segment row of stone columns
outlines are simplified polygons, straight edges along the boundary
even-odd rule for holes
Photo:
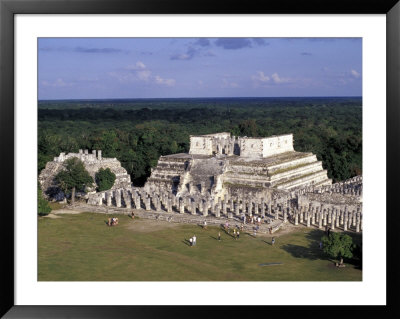
[[[255,201],[244,199],[235,200],[226,195],[223,200],[219,197],[216,202],[209,198],[197,200],[197,201],[190,197],[178,198],[167,192],[154,193],[150,195],[145,192],[130,191],[123,189],[117,189],[95,194],[94,200],[90,202],[102,206],[105,199],[107,206],[112,206],[114,197],[116,207],[122,207],[131,208],[133,203],[136,209],[144,208],[147,212],[153,209],[157,211],[161,211],[163,206],[168,213],[172,213],[174,209],[181,214],[185,213],[185,209],[193,215],[197,215],[197,209],[202,216],[208,216],[209,212],[216,217],[224,216],[230,218],[242,216],[246,214],[251,217],[254,214],[258,216],[265,217],[267,214],[277,220],[281,217],[284,223],[288,222],[289,216],[295,225],[304,224],[308,227],[315,226],[321,228],[328,225],[333,229],[342,227],[345,232],[353,228],[357,232],[362,231],[362,217],[360,208],[357,210],[348,211],[348,206],[342,207],[328,206],[320,205],[316,206],[311,204],[307,206],[292,207],[289,200],[281,204],[272,203],[268,205],[263,198],[259,201]]]

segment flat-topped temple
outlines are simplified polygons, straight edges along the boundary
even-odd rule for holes
[[[222,197],[226,194],[233,195],[244,195],[250,192],[267,198],[271,196],[271,190],[293,190],[308,186],[316,186],[331,185],[332,181],[327,176],[327,171],[323,169],[322,162],[317,160],[316,155],[310,153],[296,152],[293,147],[293,134],[280,135],[260,138],[231,136],[229,132],[213,134],[190,136],[190,148],[189,153],[184,153],[161,156],[156,167],[154,168],[145,186],[146,190],[155,190],[161,188],[180,196],[197,194],[214,198]]]
[[[293,134],[273,136],[264,138],[244,137],[240,137],[230,136],[230,133],[224,132],[223,133],[209,134],[208,135],[190,136],[190,149],[189,154],[204,155],[238,155],[238,156],[255,158],[259,157],[263,158],[286,152],[293,151]]]

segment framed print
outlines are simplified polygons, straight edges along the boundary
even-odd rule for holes
[[[5,1],[1,0],[1,173],[3,201],[2,314],[6,317],[117,317],[202,316],[209,312],[242,314],[256,304],[263,314],[307,315],[313,306],[333,316],[353,315],[366,312],[398,314],[395,298],[394,252],[398,239],[393,235],[397,220],[394,192],[398,175],[399,35],[400,4],[395,1],[327,1],[318,5],[311,1],[237,5],[203,2],[190,4],[180,1]],[[77,185],[65,176],[71,158],[79,158],[84,166]],[[280,241],[278,230],[299,225],[305,229],[303,235]],[[54,201],[51,207],[85,214],[48,215],[45,198]],[[332,231],[340,242],[340,254],[326,248],[334,245]],[[362,261],[362,271],[345,260]],[[177,221],[193,223],[179,229]],[[292,276],[279,270],[285,268],[294,270]],[[90,204],[98,214],[86,213]],[[59,222],[68,218],[71,229]],[[153,228],[156,222],[171,229]],[[130,257],[132,247],[136,249],[137,258]],[[334,197],[344,205],[331,204]],[[183,232],[197,232],[197,238]],[[147,235],[145,226],[155,232]],[[93,246],[100,251],[92,255]]]

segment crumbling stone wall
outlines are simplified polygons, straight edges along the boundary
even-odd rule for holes
[[[63,163],[68,159],[74,157],[78,158],[83,162],[86,169],[95,180],[95,174],[99,171],[100,167],[104,169],[108,168],[116,175],[116,179],[112,188],[114,189],[124,187],[130,187],[131,183],[130,176],[124,168],[122,167],[120,162],[115,158],[103,158],[101,150],[97,151],[97,155],[94,149],[90,155],[87,150],[79,150],[79,153],[67,153],[69,154],[62,153],[52,161],[47,163],[45,168],[41,172],[39,176],[39,181],[44,195],[48,198],[52,198],[58,200],[62,200],[65,195],[58,187],[54,179],[57,174],[63,169]]]

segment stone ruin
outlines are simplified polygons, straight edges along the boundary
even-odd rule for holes
[[[266,220],[272,220],[271,226],[272,232],[289,223],[296,225],[302,224],[308,227],[322,228],[327,226],[345,231],[362,232],[362,177],[358,176],[343,182],[332,184],[316,155],[293,151],[293,134],[263,138],[231,137],[229,133],[214,134],[190,137],[190,152],[185,153],[161,156],[156,167],[152,169],[151,174],[144,187],[122,187],[89,195],[88,204],[100,207],[104,205],[108,208],[115,207],[125,213],[134,208],[143,211],[147,214],[154,212],[206,218],[241,220],[245,216],[259,216]]]
[[[86,169],[95,181],[95,174],[99,171],[100,167],[104,169],[108,168],[116,175],[116,179],[112,189],[127,188],[132,187],[130,176],[124,168],[122,167],[120,162],[115,158],[102,158],[102,150],[93,150],[91,154],[89,154],[88,150],[79,149],[79,153],[67,153],[69,154],[62,153],[52,161],[47,163],[45,168],[40,172],[39,179],[40,185],[44,195],[48,198],[52,198],[58,200],[62,200],[65,198],[65,194],[59,189],[55,181],[55,177],[63,168],[63,164],[65,160],[75,157],[80,159],[83,162]],[[95,190],[95,184],[93,188]]]

